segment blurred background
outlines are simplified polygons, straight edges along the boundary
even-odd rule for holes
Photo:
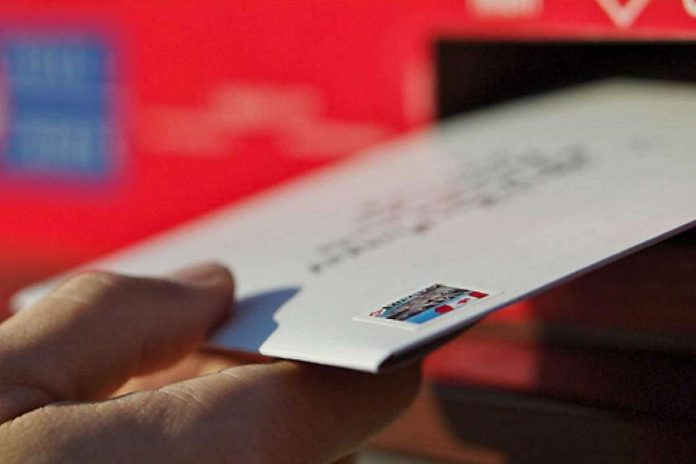
[[[22,286],[111,251],[226,204],[242,200],[269,187],[348,157],[364,148],[442,119],[519,97],[590,80],[616,76],[696,82],[696,3],[692,0],[530,0],[256,1],[54,0],[4,0],[0,5],[0,318],[7,317],[9,296]],[[363,455],[363,463],[463,463],[602,462],[612,463],[695,462],[696,417],[696,239],[688,233],[548,293],[499,312],[430,356],[425,363],[426,382],[417,403]]]

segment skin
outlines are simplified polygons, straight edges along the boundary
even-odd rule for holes
[[[0,457],[3,463],[109,462],[223,463],[309,463],[348,462],[352,453],[400,414],[418,391],[419,377],[417,366],[384,375],[374,375],[284,361],[243,364],[228,355],[199,349],[214,328],[229,317],[235,287],[231,274],[221,265],[209,263],[188,268],[165,278],[154,279],[95,272],[83,273],[68,281],[37,304],[0,324]]]

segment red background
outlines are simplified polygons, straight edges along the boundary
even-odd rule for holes
[[[695,38],[696,18],[689,16],[681,0],[650,0],[626,28],[617,24],[596,0],[547,1],[530,16],[482,15],[476,5],[493,2],[455,0],[343,1],[308,0],[291,2],[265,0],[245,1],[150,1],[4,0],[0,5],[0,21],[21,29],[54,31],[97,30],[113,44],[118,71],[118,122],[124,146],[115,171],[102,183],[43,179],[19,180],[0,170],[0,294],[3,302],[18,287],[152,234],[224,204],[240,200],[264,188],[335,161],[377,141],[387,139],[433,120],[434,108],[433,39],[438,37],[571,38],[581,40],[634,38],[687,40]],[[219,89],[236,91],[238,96],[260,106],[259,113],[234,126],[221,126]],[[176,147],[162,143],[162,133],[180,133],[179,139],[197,140],[198,148]],[[513,320],[526,317],[524,304],[515,311],[506,311],[495,317]],[[299,125],[306,132],[287,134],[289,121]],[[633,2],[614,0],[620,10]],[[163,107],[171,119],[161,119]],[[199,147],[214,139],[209,149]]]

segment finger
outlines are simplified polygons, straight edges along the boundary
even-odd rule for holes
[[[273,359],[257,354],[241,352],[227,349],[223,350],[214,347],[206,346],[191,353],[175,364],[171,366],[153,373],[132,378],[111,395],[114,397],[143,390],[154,390],[165,386],[174,383],[241,365],[255,363],[270,363]]]
[[[8,442],[7,455],[14,458],[8,462],[22,462],[28,456],[41,463],[40,456],[60,456],[59,462],[128,462],[207,463],[230,462],[257,463],[328,463],[349,455],[396,417],[414,397],[418,386],[418,371],[413,369],[380,375],[375,375],[301,365],[287,361],[265,365],[248,365],[180,383],[152,392],[141,392],[104,402],[63,406],[53,405],[34,411],[0,427],[0,438]]]
[[[146,375],[134,377],[128,381],[112,394],[113,397],[144,390],[155,390],[171,384],[245,364],[243,360],[218,352],[207,350],[196,350],[175,364],[164,369]]]
[[[233,285],[229,272],[219,265],[205,264],[182,271],[170,279],[156,279],[128,277],[105,273],[84,273],[68,281],[33,307],[16,315],[0,326],[0,422],[53,401],[62,400],[91,400],[105,397],[129,378],[172,364],[196,347],[225,316],[231,304]]]

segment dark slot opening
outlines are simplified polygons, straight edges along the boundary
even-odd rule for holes
[[[436,90],[438,118],[444,118],[505,101],[542,92],[600,79],[621,77],[692,82],[696,83],[696,42],[586,41],[565,42],[547,41],[498,41],[442,39],[435,42],[437,83]],[[696,230],[691,230],[670,239],[670,243],[696,245]]]

